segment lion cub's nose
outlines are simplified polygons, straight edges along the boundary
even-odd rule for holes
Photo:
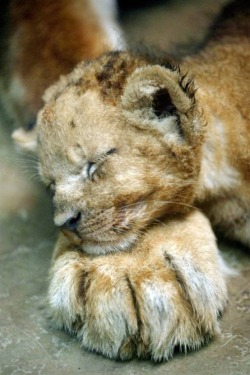
[[[78,213],[77,216],[69,218],[62,226],[61,224],[61,229],[65,229],[73,232],[76,231],[77,228],[81,218],[81,213]]]

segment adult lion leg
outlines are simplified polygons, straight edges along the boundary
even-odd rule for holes
[[[57,327],[63,327],[70,331],[75,332],[86,348],[99,352],[111,358],[129,359],[134,356],[149,357],[155,361],[166,360],[171,357],[176,346],[194,349],[219,332],[219,318],[227,301],[227,294],[222,267],[213,233],[206,218],[200,212],[193,212],[186,217],[167,221],[151,227],[137,246],[129,252],[111,254],[97,257],[88,256],[67,244],[61,239],[56,250],[49,293],[49,303],[52,320]]]

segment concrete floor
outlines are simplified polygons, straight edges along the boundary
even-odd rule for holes
[[[150,374],[159,375],[163,374],[208,375],[224,374],[231,375],[250,375],[250,256],[237,245],[220,244],[224,255],[230,264],[238,270],[238,274],[229,280],[229,304],[222,320],[222,335],[214,340],[211,344],[196,352],[187,355],[179,354],[168,363],[156,365],[146,361],[115,362],[85,351],[76,339],[63,332],[53,330],[49,327],[44,314],[44,299],[46,295],[48,270],[54,241],[56,235],[51,216],[49,200],[40,184],[36,179],[34,162],[30,157],[22,155],[15,150],[10,139],[11,125],[1,108],[0,117],[0,295],[0,375],[8,375],[39,374],[44,375],[63,374],[76,374],[97,375],[120,374],[129,375]],[[204,2],[192,0],[169,2],[163,5],[124,14],[122,21],[126,33],[132,39],[144,39],[167,48],[173,43],[199,39],[209,23],[212,15],[218,11],[219,5],[224,1],[208,0]]]

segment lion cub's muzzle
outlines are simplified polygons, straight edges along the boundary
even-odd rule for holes
[[[117,208],[119,207],[112,206],[108,208],[99,208],[80,210],[69,209],[55,214],[54,221],[55,223],[72,242],[86,241],[103,242],[120,240],[124,237],[137,233],[139,227],[141,227],[144,223],[144,211],[141,202],[132,205]]]

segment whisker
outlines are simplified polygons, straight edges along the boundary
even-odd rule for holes
[[[35,174],[28,176],[28,178],[29,181],[37,182],[41,182],[40,176],[38,174]]]
[[[186,203],[182,202],[174,201],[170,201],[158,200],[154,202],[158,203],[175,204],[188,207],[191,208],[199,209],[199,208],[191,204]]]
[[[158,219],[154,219],[152,223],[158,223],[166,227],[168,227],[168,225],[162,221]]]

